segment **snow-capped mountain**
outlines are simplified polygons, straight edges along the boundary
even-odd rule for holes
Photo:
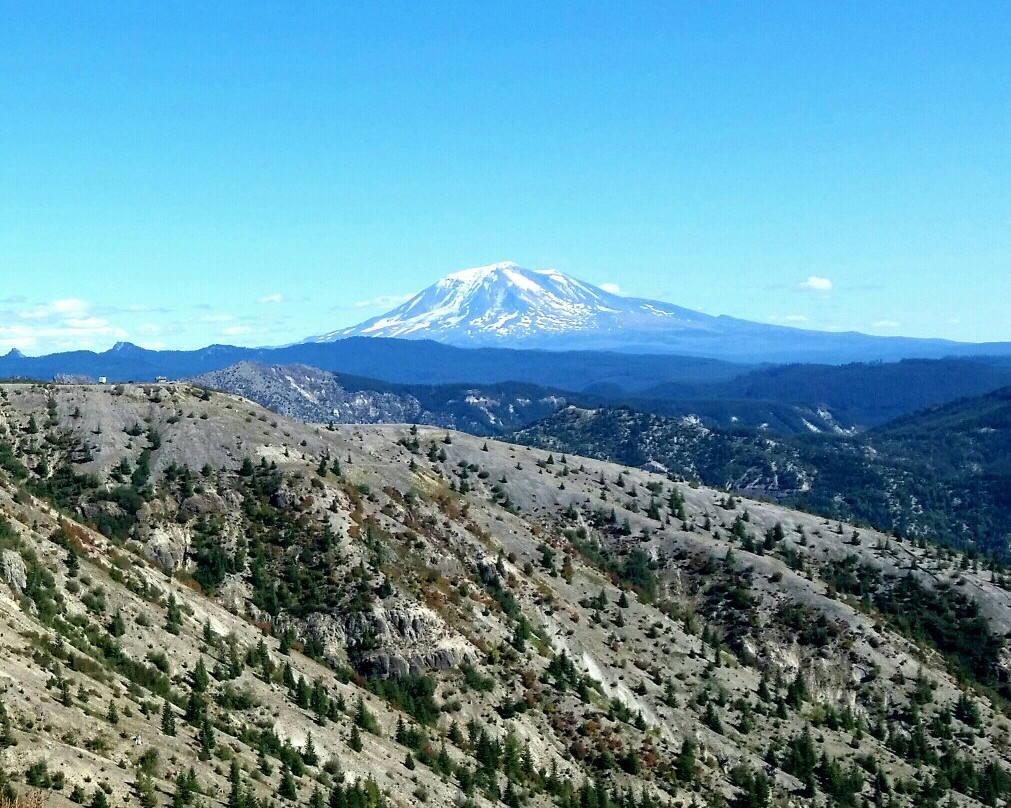
[[[582,342],[591,336],[657,330],[713,330],[716,318],[666,303],[620,296],[552,269],[530,270],[509,261],[451,273],[391,311],[355,326],[316,337],[313,341],[327,342],[351,336],[431,339],[461,345],[547,342],[578,336]]]
[[[508,261],[451,273],[387,313],[350,327],[308,338],[304,342],[333,342],[353,336],[432,340],[463,347],[487,346],[555,350],[601,350],[644,353],[668,353],[751,362],[840,362],[952,355],[982,348],[939,340],[871,336],[855,332],[824,332],[751,322],[723,315],[712,316],[663,302],[620,296],[552,269],[530,270]],[[1005,344],[996,353],[1007,354],[1009,349]]]

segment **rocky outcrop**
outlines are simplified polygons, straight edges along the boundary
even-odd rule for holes
[[[216,600],[234,614],[241,614],[249,607],[254,608],[251,603],[252,593],[251,588],[244,580],[242,575],[236,574],[227,577],[218,588],[215,593]],[[258,617],[262,619],[264,615],[254,614],[254,619]]]
[[[124,511],[118,504],[107,501],[98,501],[96,502],[86,502],[81,505],[79,510],[84,519],[90,522],[94,522],[101,517],[108,517],[112,519],[121,519],[124,515]]]
[[[304,628],[307,634],[319,642],[327,656],[336,660],[351,660],[363,673],[384,677],[393,677],[451,668],[472,657],[474,651],[466,640],[451,630],[435,612],[422,605],[407,600],[397,601],[374,605],[372,610],[350,614],[313,614],[305,621]]]
[[[147,556],[160,567],[167,571],[172,572],[182,567],[185,562],[187,552],[189,545],[189,538],[186,530],[182,526],[171,524],[166,525],[159,525],[151,529],[145,548]]]
[[[145,543],[145,552],[148,558],[170,573],[192,563],[187,557],[192,541],[191,526],[194,518],[232,513],[241,506],[242,499],[236,492],[228,491],[223,494],[211,490],[192,494],[179,503],[178,515],[175,508],[158,502],[146,503],[140,512],[138,534]],[[234,532],[230,532],[229,526],[235,522],[234,518],[226,522],[220,540],[230,545],[234,540]]]
[[[213,490],[207,490],[192,494],[182,501],[181,507],[185,512],[197,515],[219,513],[224,513],[241,506],[242,497],[236,491],[228,490],[220,493]]]
[[[16,550],[6,549],[0,555],[0,574],[4,583],[16,594],[20,594],[25,588],[27,584],[27,567],[22,557]]]

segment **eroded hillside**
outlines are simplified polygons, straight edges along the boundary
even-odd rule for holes
[[[1011,600],[1003,573],[950,553],[623,467],[421,427],[381,426],[323,428],[286,420],[238,397],[183,386],[10,386],[0,400],[0,545],[0,642],[3,648],[2,766],[8,790],[46,792],[51,804],[304,805],[865,805],[998,805],[1011,793],[1004,696],[1009,668],[1002,638],[1011,627]]]

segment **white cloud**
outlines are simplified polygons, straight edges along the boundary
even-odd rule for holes
[[[126,339],[128,335],[127,331],[98,318],[69,318],[69,319],[48,325],[0,325],[0,348],[4,349],[17,348],[21,350],[42,350],[47,352],[53,350],[85,349],[94,347],[100,338],[103,342]]]
[[[616,283],[603,283],[598,286],[606,292],[616,295],[621,295],[622,293],[620,286]]]
[[[257,302],[261,304],[278,304],[284,301],[284,296],[278,293],[269,295],[259,298]]]
[[[249,326],[232,326],[223,329],[221,333],[225,336],[234,336],[251,333],[254,330]]]
[[[883,320],[878,320],[873,323],[873,327],[880,329],[893,329],[899,327],[900,324],[897,321],[885,319]]]
[[[21,350],[26,350],[34,348],[36,344],[36,340],[33,329],[22,326],[4,326],[0,325],[0,346],[4,351],[14,348]]]
[[[57,300],[20,313],[20,318],[33,320],[48,319],[57,319],[71,317],[82,317],[88,312],[89,304],[85,301],[74,298],[68,298]]]
[[[357,309],[372,308],[382,308],[387,309],[395,307],[404,303],[414,297],[417,293],[414,292],[402,295],[385,295],[365,300],[357,301],[352,306]]]
[[[830,291],[832,288],[832,281],[827,278],[812,275],[799,284],[799,288],[814,291]]]
[[[46,352],[99,347],[113,340],[122,340],[128,338],[128,332],[105,318],[91,315],[92,307],[87,301],[75,298],[63,298],[44,303],[17,313],[13,321],[0,322],[0,349],[16,348],[23,350]]]
[[[202,317],[201,321],[205,323],[218,323],[229,322],[235,319],[231,314],[210,314]]]
[[[100,329],[108,326],[108,321],[102,318],[92,317],[81,318],[74,317],[68,318],[63,321],[66,326],[73,329],[82,329],[87,330]]]

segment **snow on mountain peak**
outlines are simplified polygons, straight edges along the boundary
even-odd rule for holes
[[[545,340],[557,340],[573,335],[612,334],[619,331],[656,328],[662,320],[664,327],[698,327],[711,318],[664,303],[622,297],[553,269],[531,270],[509,260],[451,273],[391,311],[352,327],[317,337],[312,340],[326,342],[350,336],[369,336],[434,339],[455,344],[504,344],[517,341],[529,345]]]
[[[514,262],[508,261],[503,261],[484,266],[475,267],[462,270],[449,274],[442,279],[440,283],[455,281],[470,283],[484,278],[497,272],[503,272],[509,270],[520,269],[519,265]]]
[[[438,281],[436,285],[443,288],[463,286],[468,287],[484,284],[502,284],[537,293],[551,293],[544,286],[542,279],[559,283],[565,283],[572,280],[557,270],[553,269],[529,270],[512,261],[504,261],[488,265],[462,270],[451,274]]]

